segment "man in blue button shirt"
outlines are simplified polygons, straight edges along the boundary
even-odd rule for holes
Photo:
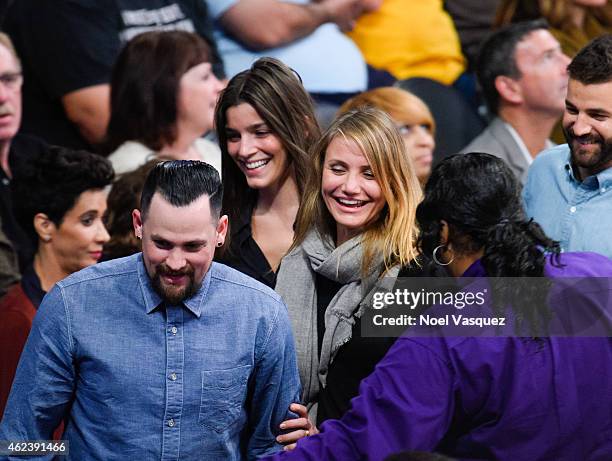
[[[563,122],[564,133],[568,144],[557,146],[537,156],[529,170],[526,185],[523,193],[527,214],[535,219],[550,237],[559,241],[564,251],[594,251],[612,258],[612,146],[612,35],[608,34],[595,39],[578,53],[568,67],[569,83]]]
[[[227,216],[220,216],[222,188],[216,169],[200,161],[171,161],[156,166],[145,183],[140,208],[132,213],[136,235],[142,239],[143,253],[93,266],[59,282],[43,301],[26,344],[0,429],[0,440],[47,440],[62,420],[66,423],[63,438],[71,442],[68,459],[79,460],[230,460],[253,459],[280,449],[275,440],[280,422],[291,417],[287,408],[299,399],[299,382],[292,335],[285,305],[271,289],[225,266],[212,262],[215,247],[223,244],[228,226]]]

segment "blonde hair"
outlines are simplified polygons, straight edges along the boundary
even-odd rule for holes
[[[419,98],[410,92],[394,87],[382,87],[361,93],[346,101],[339,109],[338,114],[339,115],[362,106],[372,106],[380,109],[390,115],[392,119],[401,124],[412,125],[426,125],[433,137],[435,133],[435,123],[432,115],[427,105]]]
[[[380,214],[362,233],[364,249],[361,267],[364,275],[370,271],[373,255],[382,255],[385,271],[398,264],[403,266],[408,264],[416,258],[416,242],[418,235],[415,216],[417,206],[421,199],[421,189],[410,160],[405,154],[404,142],[389,115],[379,109],[372,107],[360,107],[338,117],[311,150],[312,167],[306,183],[305,192],[296,220],[296,231],[292,249],[300,245],[313,227],[323,236],[336,237],[336,223],[326,207],[321,194],[321,185],[324,161],[327,149],[332,140],[339,136],[356,144],[366,158],[385,199],[386,204]]]

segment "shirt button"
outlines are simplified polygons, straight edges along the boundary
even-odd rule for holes
[[[171,373],[169,377],[171,379],[169,380],[175,381],[177,380],[177,376],[176,373]]]
[[[167,421],[167,425],[170,427],[174,427],[175,426],[175,422],[174,419],[170,419]]]
[[[570,212],[573,213],[577,212],[576,211],[576,207],[574,206],[573,206],[570,208]]]
[[[170,330],[173,335],[176,335],[178,331],[177,327],[173,326]]]

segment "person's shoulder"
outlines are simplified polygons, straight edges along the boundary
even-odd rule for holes
[[[536,196],[543,181],[558,181],[562,176],[564,171],[564,167],[569,160],[570,154],[569,148],[567,144],[561,144],[542,151],[537,155],[529,168],[524,191],[524,197],[527,204]]]
[[[215,143],[205,138],[199,138],[194,142],[194,146],[199,154],[202,160],[211,165],[221,174],[221,151],[217,143]]]
[[[132,274],[137,277],[138,268],[138,264],[141,264],[141,254],[138,253],[133,255],[122,258],[115,259],[99,263],[88,267],[70,275],[56,284],[61,288],[67,288],[75,285],[87,283],[98,283],[103,280]]]
[[[557,261],[552,255],[548,255],[545,268],[545,274],[550,277],[612,277],[612,259],[598,253],[592,252],[565,252],[560,254]]]
[[[219,148],[218,144],[206,138],[200,137],[194,143],[194,144],[198,151],[205,154],[212,152],[220,152],[220,148]]]
[[[21,283],[16,283],[10,287],[8,291],[0,300],[0,316],[5,317],[10,312],[18,312],[30,318],[30,323],[36,311],[36,310],[24,291]]]
[[[282,303],[281,297],[272,289],[260,282],[230,267],[218,262],[213,262],[211,266],[211,278],[220,284],[226,285],[224,287],[231,290],[236,293],[236,297],[246,296],[251,297],[258,297],[265,300],[266,299],[274,303]]]
[[[116,174],[119,175],[136,169],[145,163],[153,152],[142,143],[135,141],[127,141],[122,144],[113,152],[108,157],[108,159],[111,163]]]

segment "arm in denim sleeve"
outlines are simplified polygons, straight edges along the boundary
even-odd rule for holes
[[[275,438],[280,432],[279,426],[282,421],[291,418],[293,414],[289,411],[289,404],[300,401],[300,386],[294,342],[286,307],[283,303],[278,302],[274,316],[269,323],[268,336],[259,352],[254,372],[254,389],[249,411],[249,419],[251,430],[251,435],[248,444],[248,459],[250,460],[282,450],[282,446],[275,442]]]
[[[73,343],[70,331],[70,320],[61,289],[55,286],[46,296],[40,306],[34,320],[31,331],[22,354],[0,428],[0,440],[49,440],[64,416],[66,410],[72,399],[75,380],[75,370],[73,364]]]
[[[391,454],[409,450],[431,451],[438,445],[448,430],[454,411],[454,374],[449,365],[435,350],[435,338],[431,347],[427,347],[426,343],[399,338],[377,366],[374,372],[361,383],[359,396],[351,400],[352,408],[339,420],[329,420],[322,424],[321,433],[299,440],[295,449],[272,457],[266,461],[286,461],[293,460],[314,461],[323,460],[336,461],[366,459],[374,461],[382,460]]]

